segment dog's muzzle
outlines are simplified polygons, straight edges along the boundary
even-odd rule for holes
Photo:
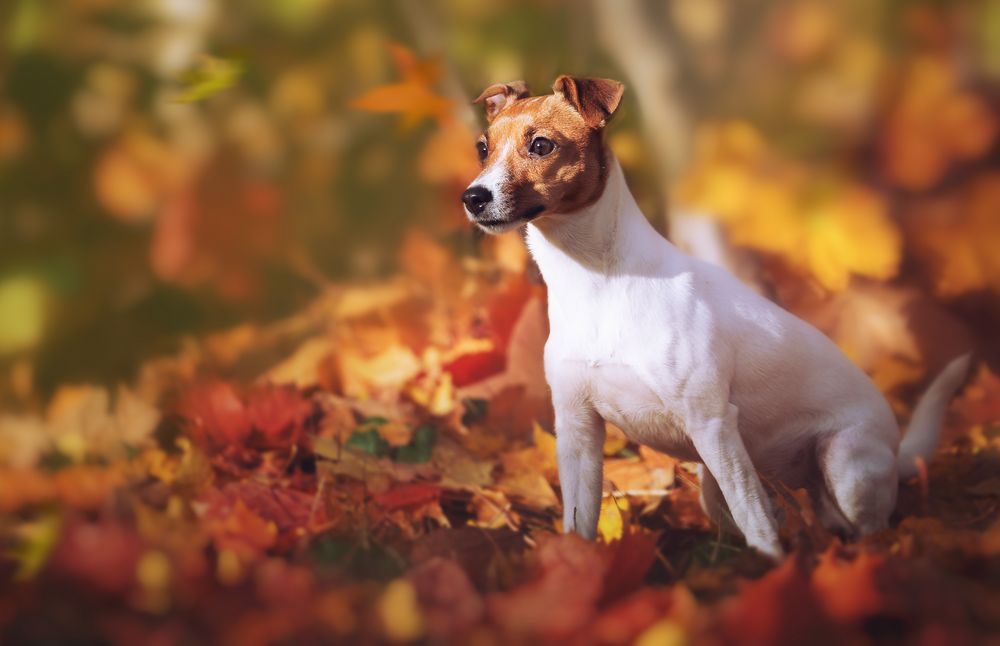
[[[477,185],[469,188],[463,193],[462,200],[465,206],[472,215],[480,215],[485,209],[489,203],[493,201],[493,196],[490,190],[482,186]]]

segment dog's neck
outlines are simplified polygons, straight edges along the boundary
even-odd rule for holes
[[[651,263],[662,263],[665,259],[665,248],[674,249],[649,223],[638,207],[626,183],[621,167],[615,158],[609,155],[609,172],[603,193],[596,202],[573,213],[555,214],[541,218],[527,226],[527,244],[551,291],[561,289],[561,283],[571,283],[579,278],[580,271],[592,280],[627,274],[644,274]]]

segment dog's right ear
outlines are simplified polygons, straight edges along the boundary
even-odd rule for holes
[[[499,113],[514,101],[529,96],[530,92],[525,82],[519,80],[506,83],[492,85],[484,90],[472,103],[485,103],[486,121],[491,122]]]

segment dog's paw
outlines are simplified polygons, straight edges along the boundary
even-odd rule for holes
[[[748,546],[752,548],[762,555],[776,562],[781,561],[786,554],[779,541],[775,540],[758,540],[756,541],[748,541]]]

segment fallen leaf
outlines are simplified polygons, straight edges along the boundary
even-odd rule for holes
[[[508,592],[491,595],[487,598],[487,609],[492,620],[506,632],[515,636],[552,640],[568,638],[589,622],[600,598],[603,579],[607,565],[601,557],[599,547],[573,534],[545,537],[535,552],[534,579]]]
[[[617,499],[612,495],[602,498],[600,511],[598,519],[598,534],[604,541],[609,543],[622,537],[625,522],[623,516],[624,512],[628,512],[629,504],[627,498]]]
[[[385,634],[392,642],[408,642],[420,638],[426,631],[426,623],[417,600],[417,592],[412,582],[406,579],[397,579],[390,582],[379,599],[376,606]]]
[[[485,604],[465,573],[455,562],[439,557],[432,557],[412,570],[408,575],[413,584],[426,621],[428,632],[435,640],[455,639],[478,623],[485,614]]]

